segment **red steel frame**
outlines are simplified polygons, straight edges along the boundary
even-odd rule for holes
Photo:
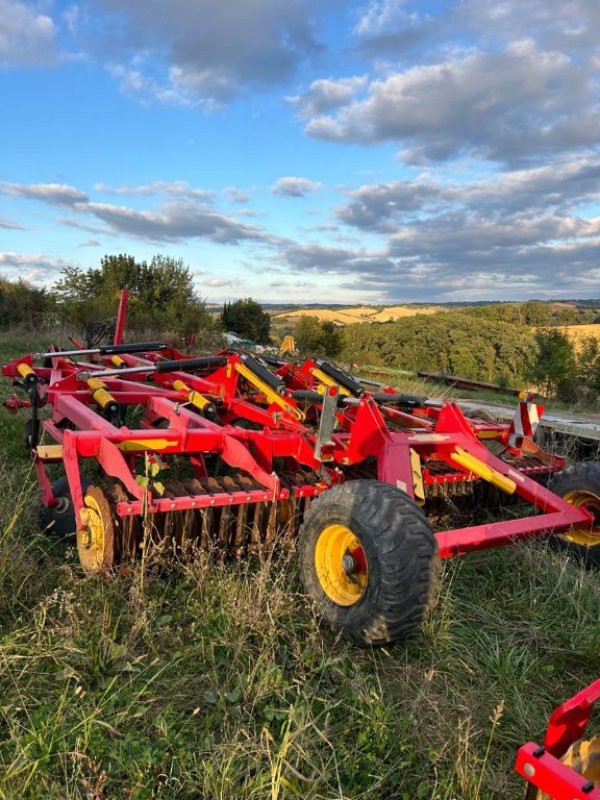
[[[530,783],[534,797],[536,787],[556,800],[600,800],[600,788],[568,766],[562,763],[560,759],[571,745],[582,738],[588,723],[595,704],[600,698],[600,678],[565,702],[553,712],[548,725],[543,747],[529,741],[518,750],[515,766],[516,771]]]
[[[184,355],[170,348],[159,352],[120,356],[126,366],[148,367],[133,380],[115,374],[102,379],[116,404],[141,405],[145,411],[139,431],[116,426],[96,410],[96,402],[85,378],[110,366],[107,356],[96,362],[77,362],[58,355],[51,357],[52,366],[34,368],[41,400],[52,405],[53,417],[42,426],[61,448],[60,455],[40,449],[33,452],[44,503],[54,505],[45,464],[62,459],[71,491],[78,527],[83,503],[79,459],[95,458],[106,474],[120,480],[132,499],[117,504],[116,511],[121,516],[141,513],[144,507],[154,513],[208,506],[286,499],[290,490],[282,488],[273,460],[287,458],[306,468],[327,473],[326,479],[316,485],[295,488],[295,496],[318,494],[345,477],[342,468],[360,464],[368,458],[376,459],[378,479],[399,487],[414,497],[411,452],[417,452],[424,466],[429,458],[449,465],[445,474],[431,475],[423,468],[424,482],[444,486],[456,481],[477,480],[476,475],[452,461],[457,448],[513,483],[515,492],[538,511],[537,515],[435,533],[440,559],[507,544],[522,537],[565,531],[574,526],[591,527],[593,517],[586,509],[574,507],[535,481],[532,477],[491,452],[481,440],[508,441],[508,426],[469,422],[453,401],[407,413],[376,403],[368,391],[337,413],[338,430],[322,448],[320,460],[314,456],[316,433],[306,420],[312,407],[300,414],[304,421],[260,393],[250,396],[241,387],[239,354],[223,353],[223,364],[201,377],[182,370],[153,374],[152,369],[168,356],[183,363]],[[216,453],[231,466],[251,474],[264,488],[263,492],[165,498],[155,496],[135,482],[134,461],[145,454],[188,454],[198,477],[205,475],[202,454]],[[186,406],[187,394],[172,388],[177,379],[219,404],[220,425]],[[284,400],[295,413],[301,409],[292,396],[296,386],[313,387],[308,361],[300,369],[284,368],[288,393]],[[21,365],[35,366],[31,353],[4,366],[3,374],[19,380]],[[531,473],[555,471],[564,461],[547,456],[547,466],[532,468]],[[233,423],[241,417],[264,426],[261,430],[248,430]],[[393,430],[387,425],[389,421],[406,425],[407,430]],[[167,430],[152,427],[157,420],[167,420]]]

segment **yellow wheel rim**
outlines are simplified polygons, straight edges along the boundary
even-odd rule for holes
[[[80,513],[84,528],[77,531],[77,546],[79,558],[82,567],[87,574],[93,574],[112,564],[113,530],[109,506],[101,490],[91,486],[84,498],[84,506]]]
[[[589,740],[583,740],[575,742],[567,751],[561,759],[562,763],[569,767],[585,778],[593,782],[597,789],[600,785],[600,737],[595,737]],[[551,796],[539,791],[535,800],[552,800]]]
[[[336,604],[347,607],[356,604],[364,595],[368,585],[368,565],[365,553],[358,538],[347,525],[333,524],[324,528],[317,539],[314,558],[316,574],[323,592]]]
[[[572,505],[579,508],[584,508],[594,515],[594,524],[592,529],[573,529],[559,535],[568,542],[587,547],[593,547],[600,544],[600,497],[592,492],[585,490],[575,490],[564,495],[563,499]]]

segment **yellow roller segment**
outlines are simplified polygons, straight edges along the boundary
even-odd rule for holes
[[[119,356],[117,355],[112,355],[110,359],[111,363],[117,368],[121,368],[126,366],[126,362]]]
[[[594,514],[596,522],[592,529],[573,529],[558,535],[563,539],[571,543],[587,547],[593,547],[600,544],[600,497],[591,491],[583,490],[575,490],[564,495],[562,498],[572,505],[578,508],[584,508]]]
[[[172,384],[173,388],[177,391],[186,393],[188,401],[198,409],[203,410],[212,403],[199,392],[188,386],[183,380],[177,379]]]
[[[98,378],[92,378],[87,379],[87,385],[92,390],[92,394],[94,401],[103,408],[105,408],[110,405],[116,405],[116,402],[113,396],[108,391],[105,383]]]
[[[37,381],[37,376],[32,368],[27,364],[19,364],[17,367],[17,371],[24,381],[27,381],[27,383],[32,384]]]
[[[314,558],[316,574],[323,592],[336,604],[346,607],[354,605],[364,596],[368,585],[368,568],[365,555],[359,540],[349,527],[341,524],[332,524],[323,529],[316,542]],[[360,553],[363,565],[356,564],[355,553]]]

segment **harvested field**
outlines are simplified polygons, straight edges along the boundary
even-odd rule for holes
[[[309,308],[275,313],[274,318],[279,321],[288,320],[296,320],[302,316],[315,316],[321,321],[329,321],[341,325],[348,325],[363,322],[384,322],[421,314],[430,315],[446,310],[438,306],[399,306],[378,307],[360,306],[336,309],[330,308]]]
[[[566,334],[573,342],[576,347],[580,346],[587,339],[594,338],[600,340],[600,324],[584,324],[580,325],[561,326],[560,330]]]

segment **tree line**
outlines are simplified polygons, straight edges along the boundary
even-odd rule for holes
[[[65,267],[51,290],[35,287],[23,280],[12,281],[0,277],[0,330],[26,326],[30,329],[60,325],[81,330],[90,321],[114,318],[121,290],[129,288],[128,330],[133,334],[147,332],[170,333],[201,349],[224,344],[224,332],[231,332],[258,345],[276,345],[284,333],[293,333],[299,353],[337,359],[346,366],[383,366],[412,371],[435,371],[518,387],[534,385],[546,394],[572,402],[600,393],[600,344],[595,338],[584,341],[577,346],[556,326],[584,322],[600,322],[597,308],[531,301],[523,303],[502,303],[402,318],[387,323],[358,323],[343,328],[311,316],[301,316],[293,327],[273,332],[271,315],[250,297],[224,304],[220,314],[210,310],[194,285],[192,271],[180,260],[156,254],[150,261],[139,261],[129,254],[102,257],[98,268]]]
[[[576,345],[557,325],[564,324],[565,315],[555,311],[549,304],[530,302],[472,308],[423,316],[405,317],[392,322],[377,324],[362,323],[343,328],[341,357],[350,364],[384,366],[413,371],[435,371],[518,388],[534,386],[548,397],[556,397],[570,403],[593,400],[600,392],[600,342],[592,337]],[[580,322],[600,322],[597,311],[590,309],[581,314],[574,308],[568,316]]]

